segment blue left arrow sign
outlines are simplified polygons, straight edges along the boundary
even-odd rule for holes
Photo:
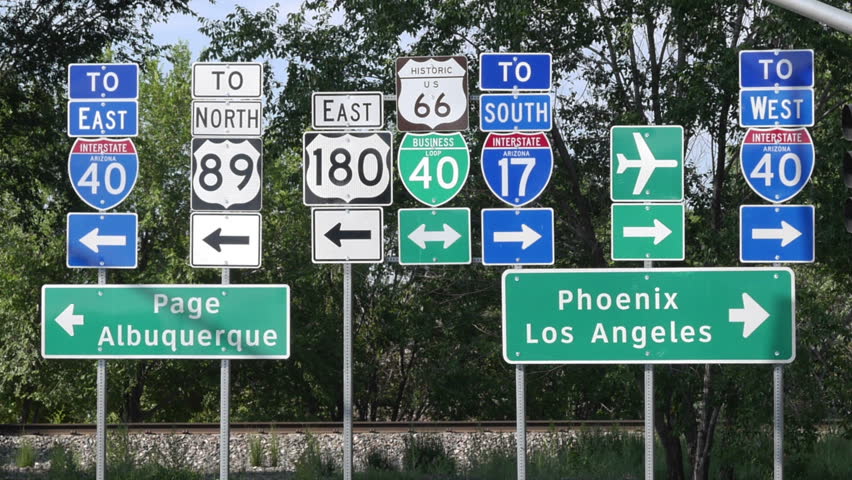
[[[815,246],[814,207],[810,205],[741,205],[740,210],[740,261],[744,263],[814,263]]]
[[[67,218],[67,267],[72,268],[137,268],[137,242],[138,222],[136,213],[68,213]]]

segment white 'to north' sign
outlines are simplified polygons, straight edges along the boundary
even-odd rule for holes
[[[256,211],[261,209],[262,203],[262,141],[258,138],[230,139],[192,138],[191,184],[191,209],[196,210],[223,210]]]
[[[247,101],[207,100],[205,101],[192,101],[192,136],[229,136],[233,137],[252,136],[262,136],[262,102],[258,100]]]
[[[382,92],[313,92],[312,97],[312,128],[317,129],[347,129],[354,128],[375,129],[382,128],[384,124],[383,97]]]
[[[192,96],[196,98],[223,97],[237,97],[258,98],[262,96],[263,77],[262,72],[262,63],[208,63],[198,62],[193,64],[192,81]]]

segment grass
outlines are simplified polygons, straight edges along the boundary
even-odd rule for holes
[[[581,433],[573,439],[550,435],[528,453],[527,478],[531,480],[638,480],[643,478],[643,442],[641,437],[616,431],[609,433]],[[474,441],[468,466],[463,468],[452,459],[437,435],[410,435],[405,442],[403,456],[404,471],[399,471],[385,450],[374,449],[365,458],[366,470],[355,474],[357,480],[512,480],[516,478],[515,448],[511,440],[492,448],[477,447],[485,442]],[[108,465],[108,478],[127,480],[209,480],[214,477],[191,470],[187,463],[187,451],[177,435],[170,437],[162,452],[156,452],[150,460],[140,464],[127,461],[131,446],[129,439],[125,442],[119,432],[112,453],[112,459],[125,461]],[[800,480],[848,480],[852,469],[852,438],[834,435],[821,438],[810,451],[787,457],[786,476]],[[295,472],[290,476],[279,477],[302,480],[341,479],[342,475],[335,461],[339,452],[323,452],[316,438],[307,434],[305,448],[295,463]],[[64,480],[94,480],[94,468],[81,469],[75,456],[62,446],[54,446],[49,455],[51,466],[46,475],[33,475],[33,479]],[[766,465],[755,465],[754,458],[741,452],[715,456],[711,480],[724,478],[719,468],[723,464],[731,468],[737,480],[764,480],[767,476]],[[658,445],[655,457],[657,463],[656,478],[665,478],[663,454]],[[235,473],[233,478],[254,478],[247,474]],[[771,449],[760,457],[770,457]]]
[[[23,440],[15,456],[15,465],[18,467],[32,467],[35,463],[37,455],[36,449],[29,440]]]
[[[249,463],[251,467],[259,467],[263,466],[264,447],[260,436],[256,435],[253,435],[248,438],[248,451]]]

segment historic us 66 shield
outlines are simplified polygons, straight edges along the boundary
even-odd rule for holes
[[[466,130],[468,126],[468,108],[469,110],[467,60],[465,56],[439,56],[435,57],[401,57],[396,60],[397,122],[399,131],[453,131]]]

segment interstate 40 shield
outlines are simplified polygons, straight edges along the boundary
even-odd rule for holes
[[[741,151],[741,170],[748,184],[761,198],[774,203],[784,202],[794,197],[802,190],[809,180],[813,171],[815,156],[813,142],[806,128],[791,129],[776,128],[774,129],[749,129],[743,141]]]
[[[138,156],[133,142],[129,139],[114,140],[102,138],[93,140],[81,139],[76,140],[69,155],[68,170],[73,189],[87,205],[98,210],[107,210],[116,206],[126,199],[133,188],[138,176]]]

